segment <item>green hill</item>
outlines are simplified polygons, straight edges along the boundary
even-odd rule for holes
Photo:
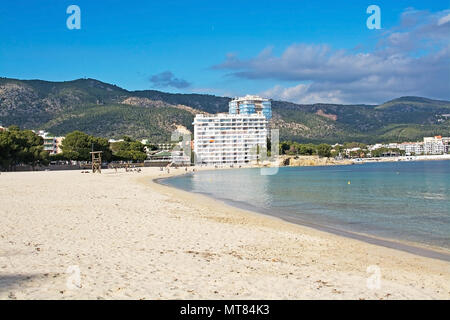
[[[57,135],[63,135],[74,130],[80,130],[90,134],[111,138],[119,138],[126,134],[137,139],[148,138],[155,142],[164,142],[169,140],[170,134],[179,124],[192,131],[192,122],[196,113],[204,112],[208,113],[227,112],[230,98],[199,94],[174,94],[152,90],[130,91],[93,79],[83,79],[61,82],[53,82],[38,80],[23,80],[0,78],[0,124],[4,126],[15,124],[28,129],[43,129]],[[331,143],[349,141],[356,141],[368,143],[379,142],[418,140],[427,135],[450,135],[450,119],[441,115],[450,113],[450,102],[417,97],[402,97],[379,105],[299,104],[273,100],[273,118],[272,127],[281,129],[281,140],[291,140],[303,142],[324,142]]]

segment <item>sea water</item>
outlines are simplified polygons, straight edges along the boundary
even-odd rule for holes
[[[330,230],[356,233],[435,246],[450,250],[450,161],[420,161],[375,163],[341,166],[299,167],[281,167],[275,175],[265,175],[259,168],[247,169],[202,171],[165,180],[165,184],[193,192],[202,193],[227,202],[233,205],[277,216],[297,223],[322,227]]]

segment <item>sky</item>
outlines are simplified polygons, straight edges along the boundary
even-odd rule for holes
[[[230,97],[248,94],[258,94],[268,98],[299,103],[380,103],[402,96],[421,96],[437,99],[450,100],[450,0],[416,1],[364,1],[360,0],[332,1],[269,1],[263,0],[191,1],[41,0],[7,1],[0,6],[0,77],[65,81],[81,78],[93,78],[131,90],[153,89],[169,92],[204,93]],[[380,29],[368,29],[367,22],[374,12],[366,10],[372,4],[380,8]],[[75,23],[67,9],[71,4],[80,7],[80,28],[69,29],[66,22]]]

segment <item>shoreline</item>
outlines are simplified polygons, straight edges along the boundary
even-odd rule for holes
[[[78,171],[21,172],[1,174],[0,182],[0,218],[0,299],[450,299],[449,263],[340,236],[284,221],[278,218],[232,207],[205,196],[162,185],[152,180],[185,173],[183,169],[172,169],[170,176],[156,168],[144,168],[141,173],[104,171],[100,174],[82,174]],[[71,289],[67,284],[73,267],[80,269],[80,286]],[[368,281],[374,269],[379,271],[380,287],[369,287]]]
[[[153,182],[158,184],[194,195],[201,195],[225,205],[232,207],[239,210],[249,211],[253,213],[267,217],[276,218],[291,224],[297,225],[314,229],[320,231],[347,238],[357,240],[370,244],[401,251],[428,258],[437,259],[443,261],[450,262],[450,250],[448,251],[444,248],[434,246],[425,244],[395,239],[377,237],[372,235],[339,229],[333,227],[305,221],[291,214],[285,214],[278,212],[273,213],[269,210],[264,210],[246,203],[242,203],[227,199],[217,198],[210,194],[190,191],[164,183],[164,181],[175,177],[175,175],[169,177],[153,179]],[[176,175],[181,176],[186,174]],[[194,174],[191,172],[188,174]]]
[[[273,166],[273,162],[269,162],[258,164],[252,164],[243,166],[240,168],[253,168],[296,167],[309,167],[344,166],[348,166],[358,164],[376,163],[397,162],[411,162],[434,161],[439,161],[450,160],[450,154],[446,154],[442,155],[407,156],[395,157],[373,158],[352,158],[337,160],[333,158],[321,158],[317,156],[284,155],[280,155],[277,163]],[[90,167],[81,167],[78,165],[61,165],[65,168],[60,168],[60,165],[50,165],[48,166],[36,167],[34,171],[27,167],[26,169],[19,167],[12,171],[0,171],[0,173],[17,172],[53,171],[67,171],[90,170]],[[219,166],[216,168],[199,166],[195,168],[202,170],[229,169],[240,169],[236,167],[231,168],[227,166]],[[283,160],[292,159],[294,164],[283,164]],[[137,166],[140,168],[159,168],[157,167]],[[108,169],[107,167],[103,167],[102,170]],[[186,166],[180,166],[181,169]],[[171,167],[172,170],[175,167]]]
[[[352,159],[353,164],[375,163],[392,162],[411,162],[434,161],[441,161],[450,160],[450,154],[443,154],[441,155],[429,155],[407,156],[388,157],[372,158],[362,158]]]

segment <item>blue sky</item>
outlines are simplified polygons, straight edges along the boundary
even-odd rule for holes
[[[12,1],[0,6],[0,76],[24,79],[40,79],[58,81],[88,77],[115,84],[130,90],[154,89],[171,92],[193,92],[232,96],[248,93],[261,94],[272,98],[304,103],[322,102],[377,103],[403,95],[418,95],[450,100],[449,33],[449,1],[260,1],[121,1],[41,0],[37,1]],[[381,30],[370,30],[365,26],[368,15],[365,10],[372,3],[381,8]],[[81,30],[70,30],[66,27],[67,7],[74,4],[81,8]],[[421,73],[428,75],[422,79]]]

